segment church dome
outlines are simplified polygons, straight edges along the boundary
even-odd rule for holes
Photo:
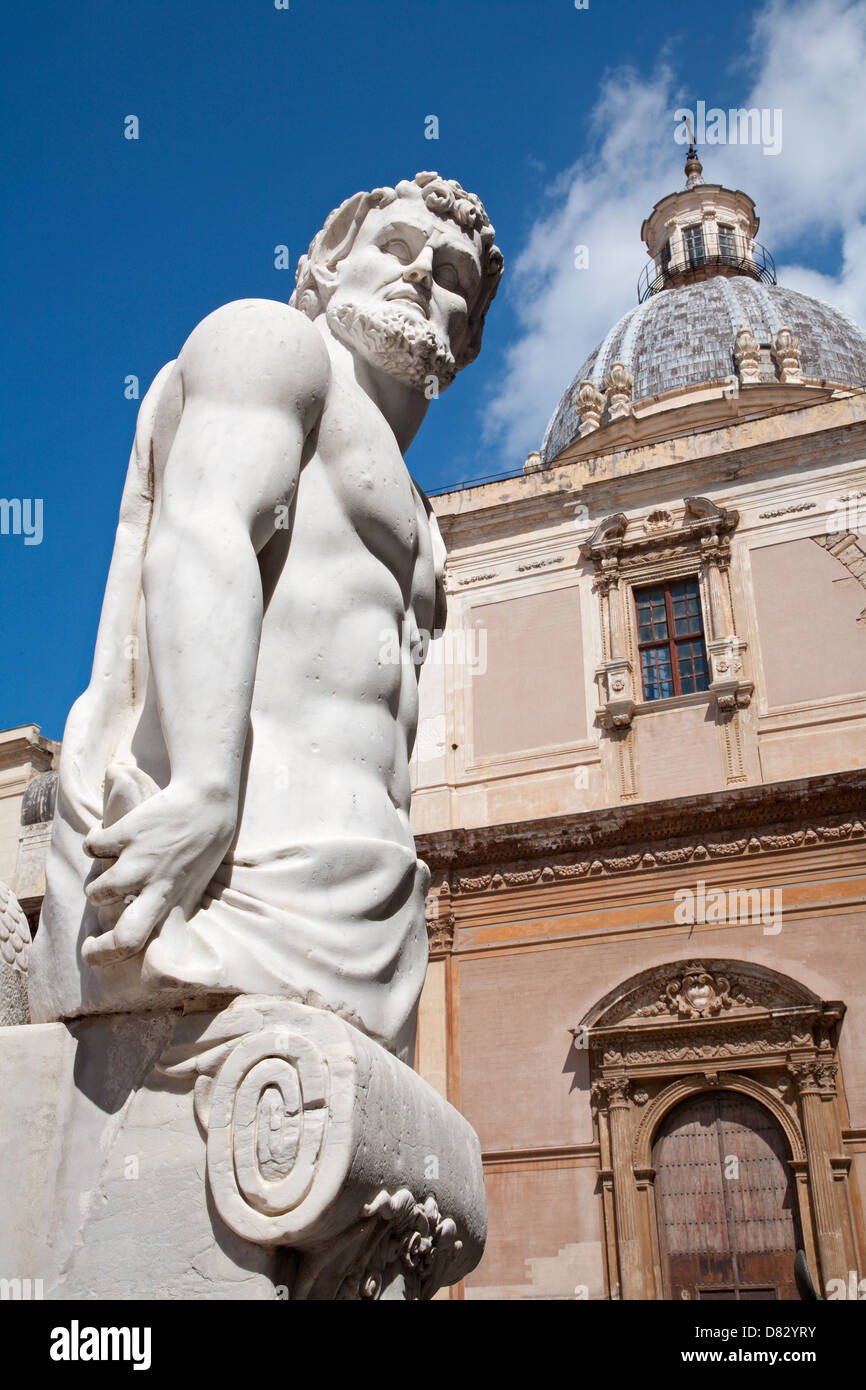
[[[542,446],[540,466],[547,466],[574,442],[610,428],[625,442],[650,416],[663,429],[661,417],[701,401],[707,419],[712,397],[720,409],[738,409],[734,398],[752,393],[749,409],[791,404],[791,394],[866,388],[866,334],[842,312],[817,299],[778,285],[771,255],[754,240],[760,223],[752,199],[742,192],[706,182],[693,144],[686,161],[687,186],[661,199],[641,227],[650,257],[638,284],[639,303],[613,326],[572,379],[549,423]]]
[[[784,287],[764,284],[746,277],[718,277],[671,289],[648,298],[625,315],[588,357],[564,393],[546,431],[541,455],[547,465],[580,434],[581,416],[576,392],[585,380],[601,389],[613,363],[622,362],[633,377],[631,396],[634,404],[673,390],[719,382],[737,376],[733,351],[737,332],[743,328],[751,329],[762,348],[761,376],[769,383],[778,379],[768,348],[775,334],[785,325],[799,338],[801,371],[805,383],[860,388],[866,387],[866,334],[840,311],[819,300]]]

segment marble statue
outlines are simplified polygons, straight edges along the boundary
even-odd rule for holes
[[[30,1024],[18,1003],[0,1032],[0,1185],[31,1194],[27,1202],[0,1204],[0,1273],[38,1277],[50,1299],[426,1299],[475,1268],[485,1245],[487,1214],[479,1140],[467,1121],[412,1068],[417,1007],[426,967],[427,868],[417,860],[410,824],[409,760],[415,735],[421,637],[445,626],[444,548],[430,504],[402,459],[431,402],[476,355],[503,264],[481,201],[453,182],[428,173],[354,197],[333,212],[301,261],[291,305],[245,299],[211,313],[158,375],[140,408],[89,685],[65,728],[43,913],[29,953]],[[0,952],[21,1001],[26,928],[13,902],[0,903]]]
[[[56,816],[41,923],[30,954],[30,1003],[33,1022],[184,1007],[193,999],[216,1009],[242,994],[290,999],[337,1015],[411,1063],[417,1004],[427,960],[424,907],[429,871],[417,860],[409,820],[409,761],[417,725],[417,635],[445,626],[444,547],[429,503],[403,459],[433,398],[479,353],[486,313],[497,288],[503,261],[483,205],[456,183],[429,173],[346,200],[328,219],[300,263],[290,306],[266,300],[238,300],[207,316],[156,378],[140,408],[89,686],[72,709],[64,735]],[[395,637],[401,660],[389,666],[380,657]]]
[[[427,1299],[474,1268],[483,1253],[487,1218],[479,1140],[466,1120],[412,1068],[417,1005],[426,967],[427,868],[417,860],[410,824],[409,760],[415,735],[421,636],[445,626],[444,548],[430,504],[402,458],[433,400],[476,355],[503,264],[482,203],[454,182],[426,172],[395,186],[353,196],[332,213],[300,262],[291,305],[245,299],[206,317],[155,380],[139,413],[89,685],[66,724],[42,918],[29,951],[30,1024],[18,1010],[0,1030],[0,1182],[34,1194],[26,1204],[0,1204],[0,1270],[38,1276],[49,1298]],[[29,937],[11,900],[0,912],[0,954],[19,975]]]

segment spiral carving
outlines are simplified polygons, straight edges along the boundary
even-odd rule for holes
[[[312,1190],[328,1125],[328,1072],[320,1051],[307,1039],[281,1028],[270,1028],[245,1036],[230,1052],[214,1080],[210,1100],[207,1148],[208,1174],[217,1209],[230,1227],[243,1237],[260,1242],[279,1243],[293,1229],[292,1215]]]

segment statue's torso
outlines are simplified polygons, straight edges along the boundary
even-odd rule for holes
[[[435,580],[432,540],[426,511],[386,420],[355,382],[335,371],[318,427],[307,443],[293,506],[275,510],[273,535],[259,553],[265,608],[252,704],[249,762],[235,853],[276,851],[294,839],[362,835],[413,845],[409,823],[409,760],[417,719],[417,670],[410,653],[414,636],[433,627]],[[153,456],[157,507],[161,475],[183,407],[176,382],[169,380],[155,420]]]

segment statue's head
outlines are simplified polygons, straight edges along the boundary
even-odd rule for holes
[[[298,264],[295,291],[289,303],[315,320],[323,313],[333,334],[383,370],[421,391],[432,374],[442,390],[480,351],[486,312],[497,290],[503,267],[503,256],[494,243],[494,230],[478,197],[435,173],[425,172],[395,186],[354,195],[331,214]]]

